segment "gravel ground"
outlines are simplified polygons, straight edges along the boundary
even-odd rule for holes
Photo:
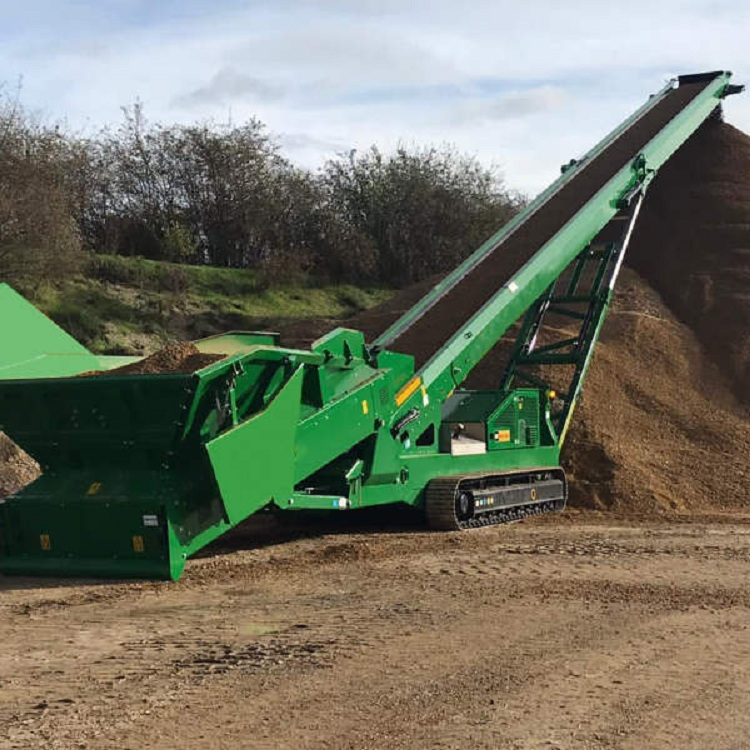
[[[675,518],[668,523],[609,514],[571,512],[549,519],[460,534],[431,534],[404,527],[338,530],[318,526],[298,533],[251,524],[211,554],[190,563],[180,583],[108,583],[0,578],[0,747],[5,748],[267,748],[741,748],[750,736],[750,517],[736,514]]]

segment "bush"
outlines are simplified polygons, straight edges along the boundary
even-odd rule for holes
[[[0,277],[15,283],[39,284],[73,275],[80,269],[83,257],[78,227],[73,216],[71,195],[66,181],[67,165],[75,157],[66,140],[55,131],[46,129],[34,121],[18,103],[0,94]]]
[[[254,270],[254,288],[317,280],[402,286],[452,268],[514,214],[521,200],[506,190],[497,172],[449,148],[400,148],[387,156],[374,147],[360,154],[354,151],[330,161],[317,175],[296,167],[283,157],[260,121],[252,119],[240,125],[199,124],[166,126],[147,123],[139,103],[126,111],[122,125],[86,140],[63,134],[55,127],[44,127],[24,112],[17,101],[0,94],[0,275],[28,285],[63,278],[79,272],[85,259],[82,247],[98,255],[86,267],[95,278],[157,291],[180,292],[201,280],[194,266],[184,271],[185,264]],[[138,262],[139,257],[172,263],[162,269]],[[129,256],[135,264],[119,264],[114,256]],[[249,280],[242,279],[243,294]]]
[[[359,238],[358,246],[374,257],[369,258],[376,280],[398,286],[406,285],[455,266],[517,211],[521,200],[504,189],[502,182],[494,170],[483,168],[476,159],[462,156],[449,148],[399,149],[388,157],[374,147],[360,155],[354,151],[327,164],[323,178],[330,205],[351,238]]]

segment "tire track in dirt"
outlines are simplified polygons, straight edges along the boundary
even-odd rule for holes
[[[99,748],[218,748],[251,737],[254,747],[294,748],[455,747],[538,747],[538,739],[558,741],[551,728],[596,747],[625,747],[629,737],[644,737],[655,720],[651,702],[673,713],[672,732],[676,731],[682,698],[669,702],[670,687],[654,683],[658,674],[672,674],[682,692],[690,681],[682,663],[701,669],[700,689],[709,706],[719,691],[729,702],[724,713],[733,716],[744,699],[725,687],[748,659],[747,634],[737,630],[750,608],[747,581],[750,535],[746,526],[556,527],[525,524],[476,534],[439,536],[403,532],[371,536],[341,533],[196,561],[181,584],[133,589],[129,598],[117,583],[115,598],[81,602],[75,585],[70,586],[71,607],[60,604],[67,595],[44,588],[11,591],[12,606],[0,611],[0,747]],[[725,671],[707,645],[712,643],[737,670]],[[55,599],[56,604],[23,612],[24,597],[33,602]],[[604,676],[590,685],[570,672]]]

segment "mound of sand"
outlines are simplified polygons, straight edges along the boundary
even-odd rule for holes
[[[730,508],[750,504],[750,471],[747,465],[747,450],[750,445],[750,422],[747,412],[732,394],[730,379],[709,359],[695,333],[675,317],[649,285],[627,268],[621,278],[619,295],[605,325],[563,453],[563,462],[571,479],[571,504],[638,512],[693,511]]]
[[[195,345],[189,342],[183,342],[169,345],[137,362],[107,371],[83,373],[83,376],[94,375],[133,375],[179,373],[191,373],[224,358],[224,354],[209,354],[201,352]]]
[[[750,239],[750,137],[713,117],[695,133],[663,168],[649,191],[631,245],[629,262],[661,295],[672,311],[694,331],[710,357],[732,381],[736,395],[746,403],[750,403]]]
[[[0,431],[0,498],[12,494],[28,484],[38,477],[40,473],[38,464],[26,453],[22,450],[4,434]]]

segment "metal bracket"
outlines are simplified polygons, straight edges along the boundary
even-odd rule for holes
[[[729,96],[742,93],[745,89],[745,85],[741,84],[727,84],[721,94],[721,98],[725,98]]]

